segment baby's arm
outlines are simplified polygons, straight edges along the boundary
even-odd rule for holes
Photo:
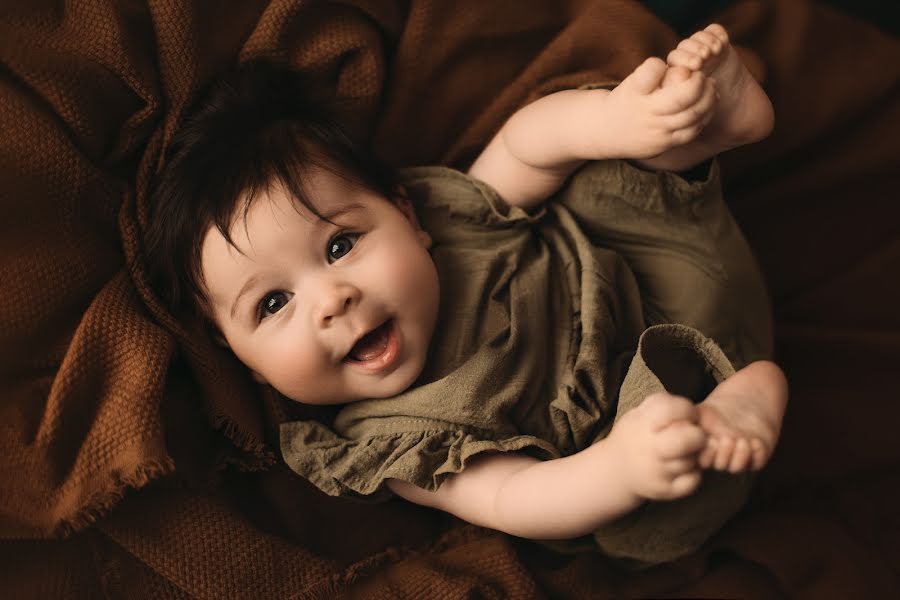
[[[590,533],[605,523],[629,512],[648,499],[674,499],[691,494],[700,482],[697,454],[706,445],[706,437],[697,424],[697,408],[686,399],[663,393],[650,396],[641,405],[621,417],[607,437],[579,453],[555,460],[542,461],[516,453],[488,454],[472,460],[463,472],[451,476],[433,493],[399,480],[387,480],[391,490],[407,500],[446,511],[472,523],[530,539],[566,539]]]
[[[660,59],[652,58],[646,61],[613,90],[568,90],[549,95],[526,106],[511,117],[472,165],[469,174],[491,185],[508,204],[527,208],[537,205],[551,195],[583,161],[612,158],[641,159],[650,158],[693,139],[712,116],[716,98],[714,83],[698,70],[679,83],[662,87],[667,65]]]

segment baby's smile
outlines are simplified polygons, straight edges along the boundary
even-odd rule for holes
[[[396,330],[393,319],[389,319],[377,327],[359,338],[344,358],[344,362],[372,372],[381,372],[390,369],[396,361],[402,348],[402,344],[399,334]]]
[[[332,404],[397,395],[411,385],[422,371],[438,312],[438,276],[429,252],[430,237],[420,229],[414,211],[405,197],[389,200],[325,171],[315,171],[309,179],[316,196],[310,199],[325,219],[320,219],[277,186],[251,204],[245,222],[239,218],[232,228],[233,247],[215,227],[206,232],[201,249],[201,267],[216,321],[228,346],[253,372],[258,381],[269,384],[289,398],[309,404]]]

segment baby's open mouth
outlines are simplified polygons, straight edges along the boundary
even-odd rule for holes
[[[366,363],[377,359],[385,354],[389,347],[392,337],[393,319],[388,319],[386,322],[363,336],[356,342],[347,355],[345,360],[357,362]]]

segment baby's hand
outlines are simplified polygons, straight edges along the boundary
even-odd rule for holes
[[[637,407],[625,414],[614,426],[607,439],[609,443],[621,457],[621,475],[632,492],[641,498],[657,500],[672,500],[688,495],[698,487],[701,479],[701,472],[698,462],[698,453],[706,446],[707,436],[697,424],[699,416],[697,407],[685,398],[665,393],[657,393],[649,396]]]
[[[595,127],[587,126],[585,130],[590,138],[583,152],[586,158],[608,158],[647,159],[693,140],[713,116],[717,95],[714,81],[698,71],[692,73],[681,67],[667,68],[666,63],[658,58],[649,58],[607,95],[597,98],[604,103],[596,112]]]

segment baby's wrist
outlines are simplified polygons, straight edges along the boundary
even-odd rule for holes
[[[616,496],[623,513],[632,510],[648,499],[642,493],[639,479],[636,475],[641,471],[628,458],[634,453],[619,435],[613,436],[612,432],[608,437],[596,443],[589,448],[603,454],[603,458],[608,464],[608,477],[603,487],[602,493],[608,496]]]
[[[609,118],[609,90],[594,89],[592,90],[572,90],[573,95],[563,115],[559,129],[559,141],[561,153],[574,161],[597,160],[612,157],[605,145],[607,134],[613,125]]]
[[[606,128],[603,112],[607,90],[565,90],[544,97],[516,113],[505,128],[505,142],[510,153],[522,162],[532,167],[546,171],[561,171],[570,170],[584,161],[600,157],[602,150],[595,133]]]

